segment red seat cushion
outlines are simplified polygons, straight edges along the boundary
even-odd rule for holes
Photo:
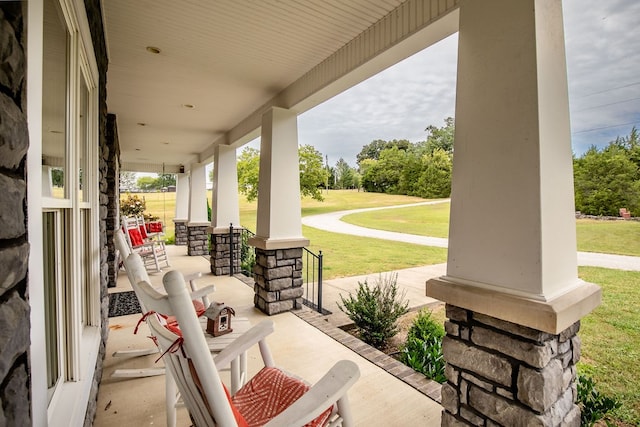
[[[163,316],[166,321],[166,328],[178,336],[182,336],[182,333],[179,327],[177,320],[174,316]],[[202,316],[206,310],[205,305],[201,301],[197,300],[192,300],[192,303],[196,312],[197,317]]]
[[[287,408],[309,390],[309,386],[303,382],[287,375],[278,369],[265,367],[257,374],[232,398],[233,404],[242,415],[250,427],[262,426]],[[322,426],[331,415],[332,407],[330,407],[317,418],[305,426],[311,427]]]
[[[139,225],[138,227],[140,231],[141,236],[143,239],[147,239],[148,237],[147,231],[145,227],[143,225]]]
[[[126,231],[128,231],[132,246],[135,247],[143,245],[144,243],[143,239],[140,233],[139,229],[129,229]]]
[[[152,223],[148,223],[150,232],[158,233],[163,231],[162,223],[160,222],[150,222]]]

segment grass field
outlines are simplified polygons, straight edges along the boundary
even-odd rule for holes
[[[582,319],[580,335],[582,342],[582,357],[578,367],[580,371],[593,377],[596,381],[597,390],[606,394],[616,396],[624,405],[615,412],[615,416],[634,426],[640,426],[640,311],[637,304],[640,299],[640,272],[632,272],[592,267],[581,267],[578,274],[583,280],[601,285],[603,292],[603,302],[596,310]]]

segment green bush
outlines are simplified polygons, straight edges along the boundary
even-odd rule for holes
[[[342,305],[338,303],[339,309],[347,314],[350,319],[354,322],[363,341],[377,348],[384,348],[388,339],[396,335],[399,329],[396,324],[398,318],[408,312],[408,300],[404,300],[405,293],[398,295],[397,280],[397,273],[386,276],[379,276],[373,288],[368,285],[367,280],[358,283],[358,288],[355,298],[350,292],[347,298],[340,295]]]
[[[427,377],[440,383],[446,382],[446,378],[444,373],[445,363],[442,353],[442,340],[444,336],[444,329],[442,325],[431,318],[431,311],[427,310],[421,310],[415,319],[408,333],[406,342],[400,354],[400,361],[415,370],[422,373]]]
[[[609,412],[622,406],[618,400],[604,395],[597,391],[595,387],[595,381],[589,376],[582,374],[578,374],[577,389],[577,402],[581,410],[581,426],[586,427],[592,426],[598,421],[606,416]],[[609,421],[605,420],[605,422],[608,426],[613,425]]]
[[[243,232],[241,242],[241,268],[242,272],[251,277],[253,271],[253,267],[256,262],[255,248],[249,245],[248,241],[250,237],[250,234],[246,232]]]

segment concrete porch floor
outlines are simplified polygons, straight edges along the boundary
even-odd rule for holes
[[[373,349],[364,349],[361,343],[334,326],[328,319],[305,308],[296,314],[285,313],[270,317],[275,322],[275,332],[268,341],[278,366],[305,379],[313,384],[338,360],[349,359],[358,364],[362,376],[348,393],[356,421],[359,426],[413,425],[428,426],[440,426],[441,406],[428,395],[439,397],[439,386],[408,370]],[[152,347],[146,325],[142,325],[136,336],[133,331],[140,317],[136,314],[109,318],[109,336],[94,426],[143,426],[147,425],[166,426],[164,403],[164,375],[144,378],[111,378],[113,371],[120,368],[138,368],[162,366],[162,361],[154,363],[159,355],[151,355],[132,359],[112,358],[114,350]],[[171,269],[176,269],[186,274],[200,272],[204,275],[198,282],[199,286],[214,284],[217,290],[210,298],[215,301],[224,302],[234,308],[238,317],[247,317],[254,325],[267,316],[253,307],[253,289],[233,277],[218,277],[210,274],[208,260],[201,256],[190,257],[186,255],[186,247],[168,246],[172,267],[150,276],[155,286],[161,286],[162,274]],[[261,361],[258,350],[253,348],[248,355],[249,370],[251,375],[261,368]],[[121,271],[116,288],[111,288],[108,292],[121,292],[131,289],[125,273]],[[178,408],[177,426],[190,426],[191,422],[185,408]],[[223,380],[228,383],[228,373],[222,372]],[[429,277],[422,277],[422,284]],[[412,306],[420,304],[412,302]]]

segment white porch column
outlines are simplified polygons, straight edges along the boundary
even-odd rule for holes
[[[571,149],[561,2],[553,0],[461,0],[454,160],[447,276],[427,282],[427,295],[447,303],[447,335],[442,342],[448,381],[442,387],[443,426],[462,421],[476,423],[560,425],[580,425],[579,409],[573,402],[572,384],[575,380],[575,364],[580,357],[579,320],[600,303],[600,288],[577,279],[577,263]],[[462,378],[464,372],[477,379]]]
[[[303,247],[308,245],[309,241],[302,236],[299,176],[297,117],[296,113],[281,108],[273,107],[263,115],[262,123],[259,182],[256,235],[251,241],[252,245],[262,249],[270,249]]]
[[[226,275],[241,271],[241,245],[242,231],[239,218],[239,207],[236,152],[235,148],[224,145],[218,145],[214,152],[214,174],[212,198],[212,220],[211,225],[212,243],[210,253],[211,272],[215,275]],[[233,232],[230,236],[230,224],[233,224]]]
[[[308,245],[309,241],[302,236],[301,213],[299,182],[298,138],[297,133],[297,118],[295,113],[285,109],[273,107],[263,115],[262,126],[256,236],[250,239],[249,243],[256,247],[256,263],[253,270],[253,274],[256,285],[255,306],[269,315],[300,308],[302,304],[302,248]]]
[[[223,145],[219,145],[215,148],[214,161],[214,174],[212,198],[212,225],[214,233],[223,231],[228,232],[230,223],[235,227],[240,227],[237,169],[236,149],[232,147]]]
[[[173,220],[175,233],[175,245],[187,245],[188,239],[188,232],[187,225],[189,218],[190,183],[189,175],[185,173],[180,173],[176,175],[176,196],[175,215]]]
[[[191,165],[191,173],[190,180],[188,214],[189,223],[196,223],[199,225],[202,223],[208,223],[207,213],[206,180],[206,165],[203,163],[196,163]]]
[[[185,173],[180,173],[176,175],[176,199],[175,214],[174,218],[177,220],[187,220],[189,217],[190,183],[189,174]]]
[[[188,224],[188,255],[205,255],[209,253],[208,246],[208,237],[207,228],[211,225],[207,218],[206,170],[206,164],[202,163],[193,163],[191,167],[189,199]]]

